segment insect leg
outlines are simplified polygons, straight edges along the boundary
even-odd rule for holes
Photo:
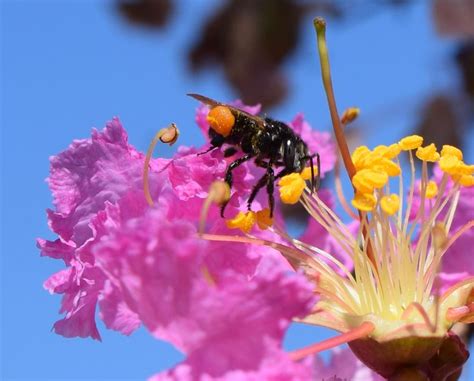
[[[233,180],[233,178],[232,171],[246,161],[250,160],[253,156],[252,154],[247,154],[232,162],[227,168],[224,181],[228,184],[230,189],[232,188]],[[221,208],[221,217],[224,217],[224,211],[228,201],[222,205]]]
[[[313,184],[314,178],[313,167],[313,163],[312,156],[310,160],[311,165],[312,177],[312,192],[313,190],[317,192],[319,190],[321,177],[321,169],[320,156],[317,152],[315,155],[316,156],[317,168],[317,174],[315,184]]]
[[[209,152],[214,150],[215,149],[219,148],[219,146],[212,146],[210,147],[206,150],[202,152],[197,153],[197,156],[200,156],[205,154]]]
[[[261,188],[263,188],[267,183],[268,179],[268,175],[266,174],[262,176],[257,183],[252,189],[252,191],[248,200],[247,205],[249,211],[251,210],[251,206],[254,200]]]
[[[267,169],[267,191],[269,203],[270,211],[270,218],[274,217],[273,216],[274,206],[275,202],[274,195],[274,184],[275,178],[273,169],[270,165]]]

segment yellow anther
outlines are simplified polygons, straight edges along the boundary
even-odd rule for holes
[[[425,196],[427,199],[431,199],[438,195],[438,188],[437,183],[431,180],[427,183]]]
[[[273,225],[273,218],[270,217],[270,210],[267,208],[256,212],[256,217],[257,223],[260,229],[264,230]]]
[[[311,180],[311,167],[305,167],[301,173],[300,172],[301,177],[305,180]],[[313,169],[314,174],[316,177],[318,173],[318,169],[317,166],[314,166]]]
[[[445,172],[452,175],[458,174],[458,168],[462,162],[456,156],[452,155],[444,155],[440,158],[439,163],[440,169],[444,172]]]
[[[367,212],[372,211],[375,207],[376,203],[376,199],[374,195],[370,193],[356,193],[355,197],[354,198],[351,202],[351,203],[356,209]]]
[[[386,214],[391,215],[392,215],[398,211],[400,206],[400,201],[398,195],[394,194],[392,194],[388,196],[383,196],[381,200],[380,201],[380,205],[382,209]]]
[[[474,186],[474,176],[472,175],[454,175],[452,177],[454,181],[465,187],[470,187]]]
[[[400,167],[395,163],[387,158],[383,157],[378,164],[374,165],[373,169],[385,172],[391,177],[400,175],[401,171]]]
[[[356,169],[357,170],[363,169],[363,165],[365,161],[365,159],[371,152],[368,148],[367,146],[358,146],[353,152],[351,156],[352,162],[353,162]]]
[[[360,109],[355,107],[350,107],[343,112],[341,119],[341,123],[343,124],[347,124],[353,121],[357,118],[360,113]]]
[[[461,161],[458,166],[457,169],[457,173],[460,175],[470,175],[474,174],[474,165],[468,165]]]
[[[221,205],[226,202],[230,199],[230,189],[229,185],[225,182],[216,180],[211,185],[209,191],[209,196],[208,196],[212,201],[213,202],[219,205]]]
[[[248,233],[256,222],[256,216],[254,212],[250,211],[245,213],[240,211],[233,219],[226,220],[226,224],[229,229],[240,229],[243,233]]]
[[[385,156],[384,155],[387,151],[388,150],[388,146],[384,145],[377,145],[372,151],[372,152],[381,156]]]
[[[386,158],[390,160],[394,159],[396,157],[400,154],[401,150],[401,148],[399,144],[397,143],[395,143],[388,146],[383,155]]]
[[[302,176],[298,173],[292,173],[292,174],[284,176],[279,182],[280,189],[279,190],[281,199],[283,203],[288,204],[294,204],[298,202],[304,190],[305,186],[305,182]]]
[[[388,174],[383,171],[371,169],[362,169],[356,173],[352,179],[353,186],[360,192],[365,193],[371,193],[376,188],[380,188],[384,186],[388,181]]]
[[[418,135],[412,135],[404,138],[400,140],[398,144],[402,150],[406,151],[415,149],[421,146],[423,142],[423,137],[422,137]]]
[[[420,160],[430,162],[435,162],[439,160],[440,156],[440,155],[437,151],[436,147],[432,142],[431,144],[425,147],[418,147],[417,152],[416,150],[416,155]]]
[[[443,145],[441,152],[441,156],[444,156],[449,155],[457,157],[459,160],[463,160],[463,154],[461,150],[453,146],[449,145]]]

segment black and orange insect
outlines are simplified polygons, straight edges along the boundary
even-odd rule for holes
[[[311,192],[319,188],[320,160],[318,153],[309,154],[307,144],[285,123],[266,117],[264,118],[252,115],[235,107],[219,102],[199,94],[187,94],[190,96],[207,105],[211,108],[207,118],[210,125],[209,134],[211,147],[203,154],[226,145],[230,145],[224,151],[224,157],[230,157],[236,154],[239,148],[244,154],[228,165],[224,180],[232,189],[233,178],[232,171],[245,162],[254,159],[255,165],[264,168],[266,172],[253,187],[248,200],[247,206],[250,211],[252,203],[261,189],[266,187],[269,202],[270,216],[273,217],[274,203],[274,182],[286,175],[296,172],[301,173],[309,162],[311,170]],[[316,156],[317,172],[315,177],[313,160]],[[221,216],[223,217],[226,204],[221,206]],[[275,173],[276,168],[282,168],[279,172]]]

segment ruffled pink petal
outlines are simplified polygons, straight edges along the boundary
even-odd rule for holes
[[[149,381],[193,381],[197,380],[202,381],[263,381],[306,381],[319,378],[314,378],[311,366],[307,361],[298,363],[294,362],[283,352],[276,348],[270,348],[262,357],[258,359],[258,365],[253,369],[230,369],[220,374],[212,374],[202,367],[202,364],[193,359],[189,359],[170,370],[156,375],[150,378]]]
[[[155,336],[170,341],[179,348],[185,347],[186,335],[190,333],[185,327],[193,322],[188,320],[190,302],[193,297],[195,282],[206,283],[202,270],[202,255],[205,242],[194,237],[196,232],[191,224],[179,221],[171,222],[159,211],[151,210],[144,217],[130,221],[96,248],[95,253],[104,269],[115,284],[119,286],[126,302],[131,310],[138,314],[143,323]]]
[[[96,253],[107,272],[120,287],[129,307],[138,314],[145,325],[155,336],[169,341],[186,353],[191,353],[204,346],[215,349],[215,356],[224,354],[231,361],[245,353],[256,353],[263,350],[261,340],[265,337],[280,340],[285,328],[293,317],[302,315],[312,307],[312,291],[302,276],[291,276],[274,261],[266,265],[263,271],[249,281],[249,274],[241,274],[222,268],[219,279],[214,279],[206,266],[204,258],[207,254],[206,243],[197,239],[195,229],[189,224],[181,221],[169,222],[157,211],[152,211],[143,218],[131,221],[97,249]],[[210,348],[205,354],[211,359]]]
[[[56,293],[61,294],[65,292],[68,288],[73,280],[72,278],[74,274],[72,266],[67,268],[59,271],[50,276],[43,284],[44,288],[52,294]]]
[[[130,335],[134,331],[140,326],[140,320],[137,314],[130,310],[124,301],[120,291],[118,288],[113,286],[110,282],[106,282],[104,288],[99,297],[100,316],[107,328],[116,330],[126,335]]]
[[[37,239],[37,246],[40,250],[40,255],[50,257],[56,259],[63,259],[66,264],[70,263],[74,256],[75,249],[75,245],[72,243],[65,243],[58,239],[54,241],[50,241],[42,239]]]
[[[329,133],[317,131],[312,129],[308,122],[304,121],[304,115],[300,112],[289,125],[306,143],[311,154],[319,153],[321,161],[321,177],[324,177],[324,174],[332,170],[334,167],[336,160],[336,146]]]
[[[81,269],[79,264],[75,264],[67,278],[67,270],[53,282],[50,278],[44,285],[51,291],[58,292],[64,294],[61,304],[60,313],[66,312],[65,317],[54,324],[53,329],[55,332],[65,337],[90,337],[94,339],[100,340],[100,336],[95,321],[95,311],[98,295],[103,285],[104,278],[102,273],[99,269],[87,267]],[[58,280],[61,282],[59,286]]]
[[[103,131],[93,130],[91,139],[74,141],[67,150],[56,156],[50,157],[51,167],[48,182],[53,195],[53,203],[56,207],[56,211],[49,211],[50,224],[52,229],[65,241],[73,240],[79,246],[92,236],[89,225],[91,217],[104,208],[105,201],[114,202],[119,200],[121,196],[133,189],[142,189],[143,175],[143,156],[127,143],[128,138],[118,119],[114,118]],[[152,171],[150,183],[156,186],[160,179]]]

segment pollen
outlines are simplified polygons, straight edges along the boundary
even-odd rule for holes
[[[301,173],[300,172],[301,177],[305,180],[311,180],[311,167],[305,167]],[[318,175],[318,167],[314,165],[313,170],[315,176]]]
[[[436,147],[432,142],[431,144],[425,147],[418,147],[417,152],[416,150],[416,155],[420,160],[430,162],[435,162],[439,160],[440,156],[440,155],[437,151]]]
[[[210,110],[207,116],[207,120],[213,130],[222,136],[227,137],[230,133],[235,123],[235,117],[229,108],[224,106],[216,106]]]
[[[371,169],[362,169],[355,174],[352,180],[354,186],[359,192],[366,193],[371,193],[374,189],[383,187],[388,181],[388,174],[383,171]]]
[[[454,175],[453,178],[454,181],[465,187],[470,187],[474,186],[474,176],[472,175]]]
[[[401,170],[399,166],[400,165],[398,165],[392,161],[384,157],[383,157],[378,164],[377,164],[372,168],[378,170],[385,172],[388,176],[392,177],[397,176],[401,174]]]
[[[404,138],[400,140],[398,144],[402,150],[406,151],[415,149],[421,146],[423,142],[423,137],[422,137],[418,135],[412,135]]]
[[[383,156],[384,157],[390,160],[393,159],[399,155],[401,151],[401,148],[399,144],[398,143],[394,143],[387,147],[388,148],[384,151]]]
[[[256,220],[258,225],[261,230],[264,230],[273,225],[273,218],[270,217],[270,210],[267,208],[256,212]]]
[[[351,202],[353,206],[357,209],[362,211],[369,212],[373,210],[375,208],[376,204],[376,199],[374,195],[370,193],[356,193],[355,197],[354,198]]]
[[[364,167],[365,160],[366,158],[370,153],[371,152],[367,146],[358,146],[354,151],[351,156],[352,162],[353,162],[356,169],[357,170],[363,169]]]
[[[447,173],[453,175],[457,174],[457,170],[461,162],[458,157],[457,157],[453,155],[444,155],[440,158],[439,163],[439,165],[442,171]]]
[[[284,176],[279,182],[280,189],[279,190],[281,199],[283,203],[288,204],[294,204],[298,202],[304,190],[305,186],[305,182],[302,176],[298,173],[292,173],[292,174]]]
[[[353,121],[358,117],[360,113],[360,109],[355,107],[351,107],[347,109],[346,109],[342,115],[341,119],[341,123],[343,124],[347,124]]]
[[[441,152],[441,156],[445,156],[449,155],[457,157],[459,160],[463,160],[463,154],[461,150],[453,146],[449,145],[443,145]]]
[[[240,229],[243,233],[248,233],[254,225],[256,221],[256,215],[253,211],[249,211],[245,213],[240,211],[233,219],[226,220],[226,224],[229,229]]]
[[[438,188],[437,183],[431,180],[427,183],[425,196],[427,199],[431,199],[437,196],[438,192]]]
[[[386,214],[391,215],[395,214],[399,209],[400,205],[400,200],[398,195],[396,194],[392,194],[388,196],[383,196],[381,200],[380,201],[380,205],[382,209]]]
[[[463,162],[462,162],[458,165],[457,169],[457,173],[461,175],[470,175],[474,174],[474,165],[468,165]]]

